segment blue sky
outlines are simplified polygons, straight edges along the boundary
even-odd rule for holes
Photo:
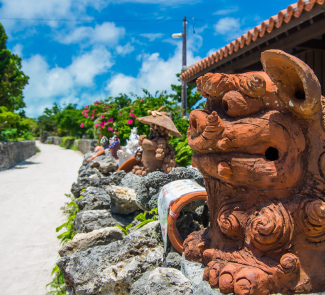
[[[34,117],[40,116],[45,107],[50,107],[55,102],[60,104],[69,103],[76,103],[81,106],[119,94],[132,92],[138,94],[142,93],[141,89],[145,88],[154,94],[158,90],[171,91],[170,85],[177,83],[176,74],[180,72],[182,60],[181,54],[182,44],[181,39],[172,39],[171,34],[182,32],[182,20],[185,15],[188,21],[187,28],[188,39],[187,64],[191,64],[209,55],[296,1],[288,0],[251,1],[233,0],[69,0],[0,0],[0,21],[3,25],[8,36],[8,48],[21,57],[23,72],[31,78],[24,91],[27,116]]]

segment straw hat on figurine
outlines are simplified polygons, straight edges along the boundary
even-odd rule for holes
[[[161,110],[166,107],[165,106],[161,106],[157,111],[148,111],[149,115],[149,116],[137,118],[138,121],[144,124],[151,125],[155,124],[156,125],[165,128],[168,132],[170,134],[174,136],[182,138],[182,136],[179,132],[171,119],[167,114],[166,112],[161,112]]]

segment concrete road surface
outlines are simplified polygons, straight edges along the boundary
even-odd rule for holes
[[[64,149],[58,146],[36,143],[41,152],[32,157],[13,168],[5,171],[0,171],[0,295],[46,295],[45,285],[51,281],[50,273],[58,256],[57,251],[60,247],[55,230],[64,220],[60,208],[67,200],[64,194],[69,193],[72,184],[77,178],[77,172],[82,163],[83,155],[79,152]]]

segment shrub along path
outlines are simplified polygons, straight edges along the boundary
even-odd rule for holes
[[[50,274],[57,258],[57,251],[59,247],[59,242],[56,237],[55,228],[64,221],[60,208],[67,200],[64,194],[70,192],[71,185],[77,179],[77,172],[82,163],[83,155],[79,152],[64,149],[54,145],[36,144],[42,151],[14,168],[0,172],[0,295],[32,295],[46,295],[45,285],[51,281]]]

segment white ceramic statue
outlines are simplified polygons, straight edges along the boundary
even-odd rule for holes
[[[131,133],[128,140],[126,142],[126,146],[122,146],[121,149],[117,151],[117,155],[119,159],[119,166],[121,166],[125,161],[134,156],[134,155],[136,151],[140,146],[139,145],[139,135],[137,135],[137,129],[135,126],[131,131]]]

